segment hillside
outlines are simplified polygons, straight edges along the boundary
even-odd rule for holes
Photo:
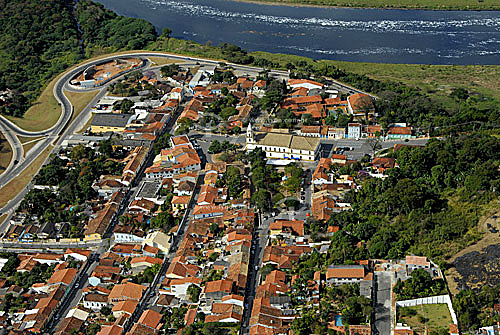
[[[79,62],[89,56],[105,52],[111,52],[122,49],[141,48],[157,37],[154,27],[146,21],[121,17],[99,5],[88,1],[80,1],[74,11],[74,2],[69,0],[0,0],[0,91],[10,90],[8,102],[0,106],[0,113],[20,117],[37,98],[46,84],[54,77],[70,66]],[[81,25],[81,32],[78,28],[78,21]]]

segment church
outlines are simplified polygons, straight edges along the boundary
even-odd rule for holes
[[[270,159],[284,160],[313,161],[319,159],[320,153],[320,138],[298,136],[290,134],[275,133],[269,132],[254,132],[250,123],[247,128],[246,137],[246,148],[247,152],[254,150],[256,148],[260,148],[266,153],[266,157]]]

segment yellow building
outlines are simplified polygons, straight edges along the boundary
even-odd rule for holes
[[[120,133],[124,131],[132,115],[128,114],[123,114],[106,113],[102,114],[96,114],[93,119],[91,123],[91,132],[94,133],[117,132]]]

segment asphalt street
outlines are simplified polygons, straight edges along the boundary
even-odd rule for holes
[[[375,335],[382,335],[391,334],[392,323],[391,302],[391,295],[392,289],[391,280],[392,272],[380,271],[382,272],[375,272],[375,289],[374,310],[375,316],[374,325]]]

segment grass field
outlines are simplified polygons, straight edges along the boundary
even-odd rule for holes
[[[2,133],[0,133],[0,175],[7,168],[12,158],[13,152],[12,154],[12,149],[9,143],[6,139]]]
[[[53,148],[52,145],[47,148],[34,160],[32,164],[28,167],[18,176],[12,180],[6,185],[0,189],[0,207],[2,207],[23,189],[30,182],[33,177],[38,171],[41,166]]]
[[[452,322],[450,313],[446,304],[430,304],[428,305],[423,305],[403,308],[399,308],[398,313],[398,321],[408,325],[414,330],[416,334],[427,334],[432,332],[430,331],[437,331],[442,328],[449,329],[449,326]]]
[[[29,108],[22,118],[8,116],[4,116],[23,129],[29,131],[40,131],[51,127],[55,125],[61,114],[61,109],[56,100],[53,94],[53,88],[58,79],[61,75],[51,81],[43,91],[33,106]]]
[[[246,2],[299,5],[316,6],[350,7],[373,8],[392,8],[415,9],[453,10],[496,10],[500,9],[500,2],[493,0],[485,0],[481,2],[477,1],[457,0],[397,0],[393,1],[383,0],[251,0]]]
[[[64,92],[66,96],[74,107],[74,113],[71,120],[72,122],[76,116],[81,113],[86,106],[90,103],[99,92],[99,90],[94,90],[96,91],[86,92],[76,92],[66,91]]]

